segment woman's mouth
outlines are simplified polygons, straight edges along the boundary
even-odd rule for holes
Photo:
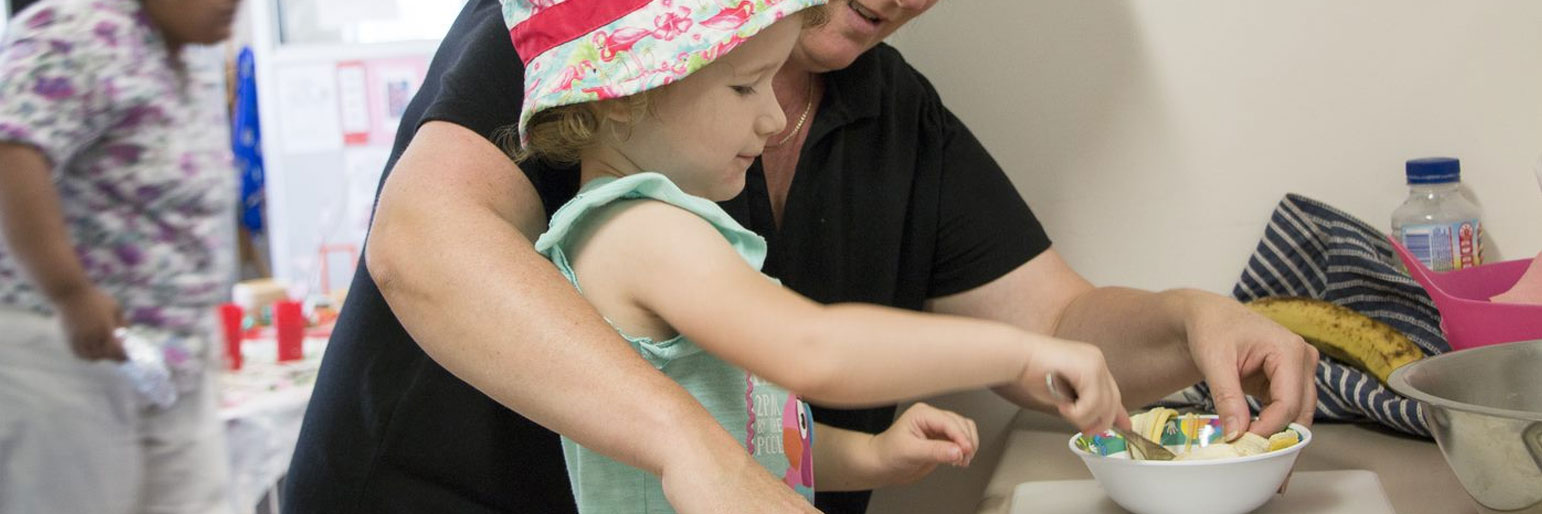
[[[876,25],[880,24],[883,20],[878,14],[867,8],[855,0],[852,0],[847,3],[850,9],[861,18],[871,24]]]

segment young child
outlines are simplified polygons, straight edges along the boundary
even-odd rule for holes
[[[1068,379],[1079,398],[1059,413],[1083,430],[1101,431],[1114,423],[1128,425],[1114,381],[1096,347],[1029,333],[1005,324],[862,305],[820,305],[786,289],[758,271],[766,255],[766,241],[741,226],[713,202],[732,198],[743,188],[746,170],[787,121],[771,90],[772,76],[787,58],[803,25],[821,18],[823,0],[677,0],[594,2],[539,0],[504,0],[504,15],[518,53],[526,60],[525,91],[516,157],[580,163],[580,194],[557,211],[536,245],[640,354],[695,396],[769,470],[811,500],[816,482],[822,490],[861,490],[919,478],[940,463],[967,464],[979,442],[971,420],[920,404],[901,415],[894,428],[875,436],[814,424],[800,396],[832,406],[868,406],[963,389],[998,387],[1053,406],[1044,378],[1052,372]],[[574,495],[582,512],[671,512],[656,477],[583,448],[564,437],[563,444]]]

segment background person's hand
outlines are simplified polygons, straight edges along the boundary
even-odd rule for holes
[[[885,484],[908,484],[925,477],[940,464],[948,464],[960,467],[967,467],[979,449],[978,431],[974,421],[957,413],[937,408],[924,403],[915,403],[899,416],[890,428],[872,438],[871,443],[876,463],[875,470]]]
[[[1228,441],[1248,430],[1265,437],[1284,429],[1291,421],[1310,426],[1316,406],[1315,372],[1319,356],[1317,349],[1295,334],[1232,299],[1208,293],[1197,293],[1190,303],[1186,323],[1189,351],[1208,384]],[[1251,421],[1245,394],[1250,394],[1262,402],[1263,408],[1256,421]]]
[[[62,327],[69,341],[72,351],[78,358],[89,361],[105,360],[122,361],[126,359],[122,342],[114,334],[115,329],[124,326],[124,315],[118,301],[97,287],[90,287],[58,299],[54,305],[59,314]]]

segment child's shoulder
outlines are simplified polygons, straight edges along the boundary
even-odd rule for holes
[[[583,225],[587,233],[601,232],[620,235],[630,244],[642,245],[657,242],[667,244],[686,238],[705,238],[719,240],[723,239],[711,222],[697,213],[667,200],[649,197],[626,197],[592,208]]]
[[[688,204],[693,198],[683,192],[664,176],[654,173],[646,173],[617,178],[605,178],[586,184],[580,192],[554,212],[550,221],[548,234],[561,232],[572,226],[585,225],[612,221],[618,216],[645,205],[652,207],[642,209],[644,214],[659,216],[653,211],[660,210],[664,212],[687,210],[677,206]]]
[[[583,247],[603,247],[607,251],[622,251],[636,255],[646,252],[663,256],[677,256],[680,252],[703,251],[730,246],[758,269],[764,258],[765,242],[760,236],[742,226],[716,204],[708,200],[683,193],[661,174],[633,175],[588,186],[554,214],[548,232],[536,241],[536,249],[551,258],[555,252],[576,252]]]
[[[675,226],[697,226],[710,225],[707,221],[683,207],[658,198],[646,197],[622,197],[587,209],[583,216],[583,225],[589,226],[617,224],[627,228],[641,228],[653,226],[660,228]]]
[[[573,198],[553,214],[547,236],[565,237],[564,233],[575,229],[620,223],[631,225],[642,225],[650,230],[707,225],[729,225],[737,227],[737,223],[713,202],[685,193],[666,177],[656,173],[640,173],[614,179],[606,178],[589,184]]]
[[[711,230],[710,222],[679,206],[664,200],[643,196],[629,196],[582,204],[568,203],[553,219],[549,229],[536,243],[536,250],[549,254],[552,248],[585,246],[598,237],[640,250],[652,245]]]

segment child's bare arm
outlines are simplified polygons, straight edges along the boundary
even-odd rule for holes
[[[916,403],[903,412],[889,429],[879,434],[869,434],[815,423],[814,463],[815,485],[821,491],[843,491],[866,490],[893,485],[910,483],[925,477],[939,465],[968,466],[979,447],[978,433],[973,420],[953,412],[936,408],[923,403]]]
[[[582,241],[576,265],[586,297],[624,297],[637,308],[653,314],[713,354],[810,399],[832,405],[853,406],[879,405],[934,393],[1012,383],[1021,375],[1028,358],[1026,339],[1036,338],[1002,323],[973,321],[863,305],[822,306],[772,282],[748,265],[712,226],[692,213],[661,202],[644,201],[620,205]]]
[[[640,309],[654,314],[713,354],[819,403],[840,406],[878,405],[944,392],[1011,384],[1042,391],[1044,373],[1049,369],[1060,370],[1082,390],[1090,391],[1078,426],[1112,422],[1118,396],[1098,351],[1089,345],[1032,334],[1002,323],[853,304],[822,306],[772,282],[746,264],[717,231],[696,215],[660,202],[635,202],[614,213],[586,238],[580,264],[586,295],[601,287],[614,288],[601,294],[621,293]]]

